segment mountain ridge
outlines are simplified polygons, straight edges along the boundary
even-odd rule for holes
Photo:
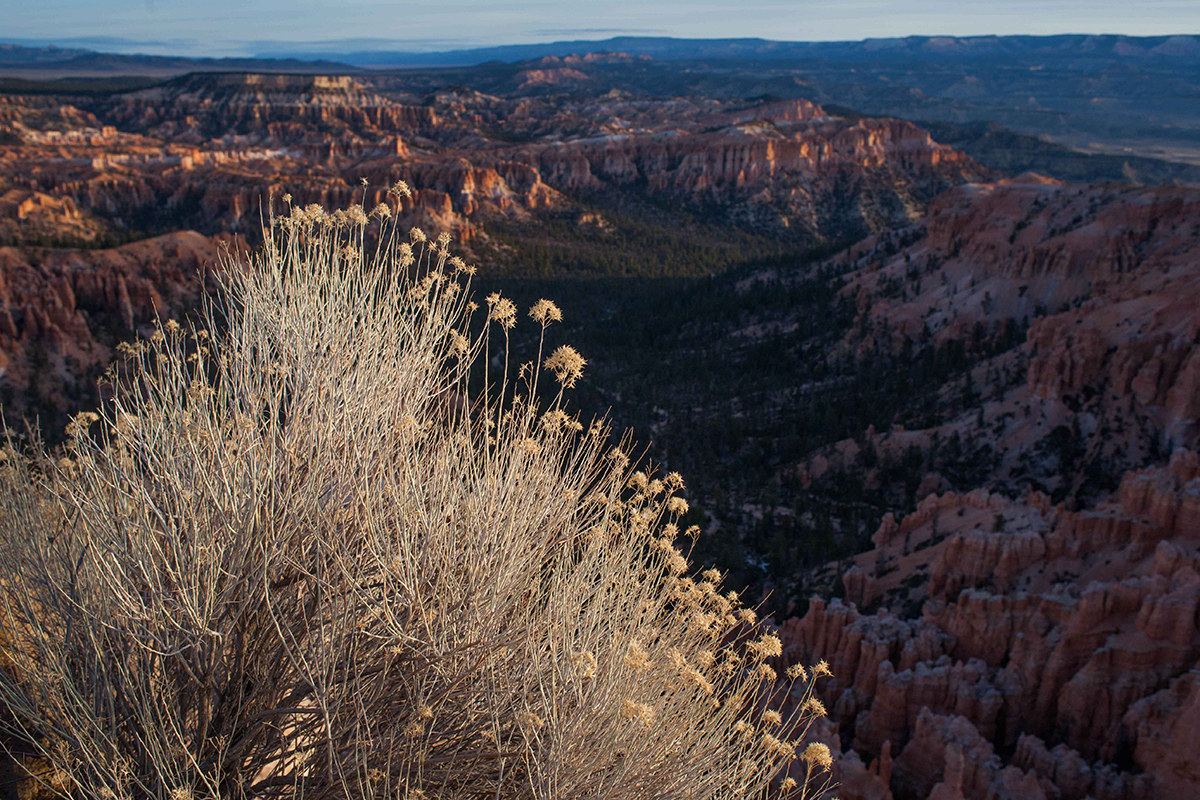
[[[779,60],[816,59],[899,59],[910,58],[936,60],[1005,56],[1033,56],[1038,58],[1143,59],[1169,59],[1200,61],[1200,34],[1138,37],[1115,34],[1065,34],[1042,36],[920,36],[863,39],[858,41],[797,41],[744,38],[695,39],[676,37],[619,36],[601,40],[570,40],[536,44],[518,44],[420,53],[389,50],[346,51],[338,54],[339,60],[360,65],[461,66],[496,61],[512,62],[554,56],[618,51],[665,60],[713,59]],[[283,50],[276,52],[300,59],[320,54],[328,58],[328,51]]]

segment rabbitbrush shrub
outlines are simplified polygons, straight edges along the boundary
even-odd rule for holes
[[[826,776],[829,749],[814,744],[798,755],[796,742],[820,707],[802,668],[780,677],[767,662],[781,649],[711,571],[693,578],[678,546],[681,478],[638,473],[601,423],[583,426],[563,408],[563,392],[582,374],[583,357],[565,345],[537,364],[470,375],[479,355],[505,338],[519,315],[511,301],[493,294],[481,310],[468,300],[469,267],[416,229],[402,236],[383,205],[367,216],[359,206],[331,215],[311,205],[271,224],[263,249],[246,264],[225,264],[223,300],[205,310],[205,326],[166,325],[126,351],[110,377],[116,398],[100,412],[76,417],[62,458],[5,447],[0,465],[0,725],[49,763],[42,786],[75,798],[738,798],[813,791],[783,774]],[[545,300],[529,311],[543,332],[561,313]],[[786,716],[769,707],[790,692]]]

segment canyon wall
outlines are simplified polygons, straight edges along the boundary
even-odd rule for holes
[[[209,238],[188,230],[105,250],[54,249],[29,252],[13,247],[0,247],[0,394],[10,426],[19,426],[22,416],[40,420],[44,431],[52,438],[60,433],[67,414],[95,405],[96,381],[113,360],[117,343],[131,341],[149,332],[156,320],[185,319],[196,312],[204,295],[216,289],[215,277],[225,255],[236,258],[243,252],[244,243],[229,237]]]
[[[784,621],[785,663],[827,660],[835,673],[823,692],[843,744],[864,759],[893,755],[890,788],[896,798],[1151,798],[1200,792],[1193,747],[1200,655],[1200,466],[1195,451],[1177,450],[1168,465],[1127,473],[1114,500],[1084,512],[1071,512],[1036,493],[1017,501],[985,493],[931,495],[914,514],[881,525],[872,550],[856,558],[844,576],[844,600],[813,600],[805,616]],[[897,608],[915,598],[924,602],[919,617],[903,618]]]
[[[479,237],[488,219],[526,219],[526,212],[573,208],[588,193],[635,193],[668,200],[746,228],[810,242],[851,238],[913,222],[939,191],[992,173],[905,121],[837,118],[805,99],[751,103],[695,98],[577,98],[567,95],[498,97],[467,90],[442,91],[423,97],[373,86],[371,77],[234,74],[187,75],[155,87],[98,99],[71,98],[85,109],[16,96],[0,98],[0,121],[23,146],[5,148],[0,163],[0,188],[67,199],[109,233],[191,227],[205,232],[256,231],[262,209],[283,194],[328,205],[375,202],[396,179],[428,193],[417,198],[428,224],[441,223],[462,237]],[[45,236],[42,229],[17,220],[6,236],[11,243]],[[59,238],[82,238],[81,225],[63,226]],[[360,178],[368,178],[374,190],[360,192]]]

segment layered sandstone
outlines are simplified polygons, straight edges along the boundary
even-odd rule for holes
[[[827,269],[845,271],[844,299],[858,311],[855,323],[840,344],[838,358],[903,360],[933,351],[962,354],[965,370],[938,393],[945,420],[933,429],[870,432],[855,441],[856,452],[868,444],[884,461],[901,459],[909,447],[930,452],[952,440],[994,462],[975,484],[949,481],[931,470],[918,502],[930,490],[967,492],[983,480],[991,491],[1012,497],[1033,489],[1060,500],[1092,504],[1117,488],[1125,471],[1164,461],[1175,448],[1200,448],[1200,273],[1199,190],[1173,187],[1072,186],[1025,176],[1010,181],[956,187],[936,199],[920,225],[866,239],[825,264]],[[796,469],[806,484],[857,468],[855,460],[827,447]]]
[[[630,98],[618,92],[595,98],[529,93],[531,86],[581,81],[565,63],[529,70],[510,96],[500,97],[461,89],[414,95],[394,77],[215,74],[184,76],[156,87],[89,101],[85,109],[15,98],[0,104],[0,121],[19,131],[24,144],[0,152],[0,186],[71,200],[80,212],[96,214],[112,232],[190,227],[207,232],[257,230],[261,208],[284,193],[322,204],[375,203],[398,178],[429,193],[416,200],[426,223],[440,222],[461,238],[480,238],[489,220],[573,206],[564,194],[643,192],[724,217],[731,223],[809,241],[848,238],[911,223],[941,190],[991,173],[910,123],[885,119],[848,120],[830,116],[819,105],[800,99],[754,103],[698,98]],[[364,176],[373,188],[359,191]]]
[[[116,343],[131,340],[157,319],[184,318],[199,307],[202,296],[213,288],[213,270],[219,268],[223,251],[236,258],[240,246],[235,240],[209,238],[193,232],[179,232],[107,250],[55,249],[29,253],[13,247],[0,247],[0,386],[5,394],[5,409],[9,425],[18,425],[22,415],[40,415],[49,436],[57,435],[48,425],[61,420],[63,414],[94,404],[95,379],[111,364]]]
[[[843,740],[863,760],[878,756],[886,746],[896,754],[890,788],[897,798],[1107,798],[1181,796],[1200,791],[1193,751],[1178,744],[1194,734],[1200,647],[1200,469],[1195,452],[1179,450],[1168,465],[1127,473],[1112,501],[1085,511],[1071,511],[1035,492],[1019,502],[980,492],[931,496],[912,516],[886,520],[874,538],[875,549],[858,557],[846,574],[846,593],[854,602],[813,600],[806,615],[782,623],[786,661],[829,660],[835,676],[825,687],[825,699]],[[904,618],[891,609],[924,600],[919,618]],[[1007,521],[1002,531],[989,524],[998,514]]]
[[[1172,294],[1182,286],[1194,292],[1192,269],[1200,252],[1200,234],[1192,222],[1200,212],[1200,191],[1173,187],[1091,186],[1068,185],[1028,175],[997,183],[964,185],[938,197],[920,226],[909,231],[865,240],[834,260],[854,270],[845,292],[860,299],[862,311],[896,336],[946,338],[963,337],[978,321],[988,325],[1010,319],[1033,321],[1070,310],[1086,315],[1110,308],[1096,325],[1123,339],[1148,333],[1123,323],[1127,319],[1151,321],[1160,309],[1121,305],[1153,292]],[[1186,338],[1187,321],[1179,311],[1167,311],[1162,327]],[[1075,317],[1059,317],[1061,323],[1075,325]],[[1078,374],[1097,374],[1088,364]]]
[[[259,135],[282,141],[350,133],[361,136],[436,127],[439,118],[431,107],[396,102],[375,92],[355,78],[348,76],[233,73],[212,75],[188,75],[151,88],[121,95],[108,102],[100,111],[115,126],[170,140],[195,132],[201,135]]]

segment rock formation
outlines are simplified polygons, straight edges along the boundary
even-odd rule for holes
[[[94,404],[95,380],[111,363],[117,343],[134,339],[157,319],[184,318],[198,309],[202,295],[214,288],[213,271],[219,267],[223,249],[236,257],[241,244],[227,237],[215,239],[192,232],[179,232],[107,250],[58,249],[27,252],[11,247],[0,248],[0,387],[9,426],[19,426],[22,416],[41,417],[43,430],[51,439],[60,431],[66,415]]]
[[[989,176],[989,172],[910,123],[896,120],[836,118],[805,99],[755,103],[684,98],[633,99],[611,94],[595,99],[528,93],[533,86],[578,82],[570,66],[528,70],[510,96],[500,97],[460,89],[415,95],[389,77],[233,74],[191,74],[148,89],[89,100],[74,98],[85,110],[17,96],[0,98],[0,122],[24,143],[2,149],[0,189],[39,193],[72,203],[78,212],[95,216],[110,234],[191,227],[211,234],[222,231],[255,232],[271,198],[288,192],[299,202],[376,204],[395,179],[422,190],[412,222],[439,223],[461,239],[478,238],[489,220],[574,205],[563,194],[643,192],[720,215],[733,224],[809,242],[854,237],[913,222],[933,196],[952,185]],[[67,225],[59,238],[86,238]]]
[[[186,315],[208,287],[196,274],[216,264],[222,232],[255,232],[262,217],[298,204],[388,206],[404,223],[452,233],[458,243],[498,262],[512,247],[487,231],[567,227],[590,237],[614,234],[592,197],[633,199],[671,215],[681,208],[771,239],[810,244],[874,234],[820,265],[851,322],[833,338],[828,366],[952,350],[966,367],[930,398],[938,416],[909,430],[887,421],[783,465],[801,491],[853,475],[870,489],[887,480],[885,467],[916,453],[916,474],[871,538],[872,549],[822,572],[837,573],[839,599],[813,599],[802,616],[783,620],[784,664],[828,659],[836,676],[824,688],[842,800],[1139,799],[1200,793],[1200,777],[1189,745],[1200,733],[1200,317],[1200,192],[1194,189],[1064,185],[1030,174],[1004,182],[908,122],[838,117],[810,101],[633,97],[620,91],[587,95],[590,62],[566,58],[515,69],[492,95],[470,89],[418,86],[402,76],[191,75],[144,91],[93,98],[0,97],[0,184],[0,236],[19,247],[0,248],[0,390],[6,411],[42,415],[44,427],[61,427],[63,412],[79,407],[116,346],[159,317]],[[92,246],[187,225],[197,229],[106,249],[31,248],[66,241]],[[940,449],[962,450],[979,467],[970,481],[929,455]],[[800,327],[785,313],[738,329],[739,338]],[[387,192],[400,179],[417,190],[402,200]],[[778,272],[745,281],[812,279]]]
[[[1200,193],[1193,189],[1064,185],[1029,175],[1001,183],[958,187],[937,198],[920,225],[864,240],[827,263],[845,275],[843,294],[858,316],[840,347],[863,358],[953,345],[967,350],[967,385],[942,390],[949,417],[935,428],[874,430],[811,454],[799,468],[802,487],[858,475],[870,485],[882,467],[864,468],[864,452],[886,466],[910,452],[929,453],[952,438],[981,446],[982,478],[966,486],[930,471],[912,485],[925,495],[905,514],[886,514],[871,540],[873,549],[823,571],[840,571],[840,599],[812,599],[804,616],[783,621],[786,660],[828,659],[835,673],[824,692],[851,771],[888,750],[893,757],[889,788],[895,798],[1146,798],[1200,794],[1198,759],[1181,742],[1194,737],[1200,654],[1200,383],[1200,227]],[[982,389],[969,404],[945,401],[973,383]],[[998,347],[1006,326],[1027,332]]]
[[[827,269],[845,272],[844,298],[858,310],[854,324],[840,345],[843,356],[863,360],[925,351],[958,352],[969,366],[960,384],[942,387],[943,423],[930,429],[874,432],[856,442],[894,460],[911,446],[927,452],[954,439],[987,451],[976,459],[994,461],[981,478],[990,490],[1017,497],[1030,486],[1055,498],[1091,503],[1116,489],[1125,471],[1164,461],[1175,448],[1200,448],[1200,281],[1200,231],[1193,221],[1200,213],[1200,190],[1171,187],[1069,186],[1027,175],[1010,181],[956,187],[934,200],[928,216],[918,225],[867,239],[827,262]],[[803,480],[832,479],[856,463],[829,447],[800,466]],[[940,473],[926,489],[968,491],[975,486],[947,482]]]
[[[1200,464],[1194,451],[1177,450],[1167,465],[1127,473],[1113,500],[1086,511],[1070,511],[1035,492],[1018,501],[984,493],[931,495],[911,516],[886,520],[874,538],[875,549],[857,557],[845,577],[847,602],[813,600],[805,616],[782,624],[786,661],[829,660],[835,676],[825,687],[825,700],[844,743],[863,758],[879,756],[886,741],[896,754],[891,789],[897,798],[1109,798],[1183,796],[1200,790],[1194,752],[1181,744],[1195,736],[1200,648]],[[923,600],[920,617],[904,619],[891,609]],[[997,514],[1007,520],[1004,531],[990,530]]]

